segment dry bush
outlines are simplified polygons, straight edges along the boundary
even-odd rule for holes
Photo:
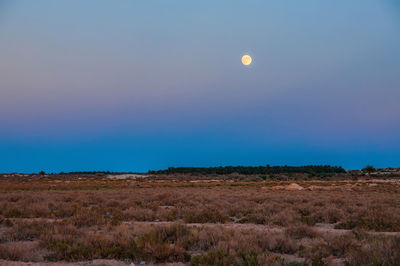
[[[174,226],[174,227],[159,229],[151,231],[148,233],[141,236],[136,240],[137,250],[138,256],[147,260],[158,262],[164,262],[185,261],[189,260],[190,256],[186,252],[184,248],[178,244],[178,239],[179,235],[184,236],[187,238],[190,231],[186,230],[186,229],[179,226]]]
[[[24,217],[24,213],[22,212],[20,208],[14,207],[10,207],[12,208],[9,208],[5,211],[3,212],[5,217],[8,218],[13,218]]]
[[[208,250],[215,246],[223,239],[229,234],[225,234],[224,230],[220,227],[212,228],[206,227],[202,227],[198,235],[198,248],[201,250]]]
[[[14,222],[13,226],[4,232],[2,238],[5,241],[15,241],[34,240],[39,238],[41,234],[45,232],[51,225],[50,223],[41,221],[19,221],[15,223]]]
[[[312,227],[305,225],[299,225],[295,226],[291,226],[285,229],[285,233],[290,237],[294,239],[310,238],[314,238],[317,236],[317,232]]]
[[[295,210],[291,209],[283,209],[282,211],[272,216],[271,219],[273,225],[282,226],[287,226],[295,224],[301,221],[301,217]]]
[[[326,235],[323,237],[325,241],[325,245],[322,245],[324,249],[328,250],[326,256],[332,255],[336,257],[345,257],[346,254],[350,251],[357,247],[357,242],[354,235],[351,233],[346,233],[348,234],[334,235]]]
[[[396,232],[400,231],[400,215],[392,208],[387,209],[383,209],[373,208],[375,209],[365,210],[357,215],[353,215],[346,220],[335,225],[335,229],[352,229],[357,228],[375,231],[381,231]]]
[[[40,254],[38,253],[37,248],[35,243],[29,242],[12,242],[14,243],[0,244],[0,259],[15,261],[31,261],[36,262],[34,261],[39,261],[42,259]]]
[[[79,210],[72,216],[71,221],[73,224],[79,227],[89,226],[98,225],[102,225],[106,224],[106,218],[94,209],[90,209],[90,210],[86,209],[82,209],[80,210]]]
[[[7,246],[3,244],[0,244],[0,258],[2,259],[16,261],[24,261],[25,251],[23,247],[16,245],[11,246]]]
[[[191,265],[197,266],[204,265],[235,265],[239,266],[246,265],[252,266],[250,265],[266,265],[277,266],[284,265],[284,259],[281,257],[272,253],[264,253],[253,251],[228,252],[224,250],[220,249],[215,249],[200,255],[193,256],[190,261]]]
[[[129,259],[133,261],[142,260],[161,262],[187,261],[190,257],[186,252],[185,247],[190,246],[191,241],[191,233],[185,226],[179,225],[174,225],[167,227],[158,227],[146,233],[136,237],[133,232],[115,233],[108,234],[104,233],[99,233],[81,232],[78,234],[76,228],[63,226],[59,227],[56,226],[53,234],[48,234],[42,237],[42,245],[53,252],[46,258],[49,260],[60,260],[75,261],[100,258],[124,260]]]
[[[180,261],[184,262],[190,260],[190,253],[199,251],[206,252],[214,250],[221,250],[230,256],[240,260],[252,253],[255,261],[268,259],[260,256],[264,253],[270,251],[289,254],[295,253],[298,249],[298,245],[284,233],[271,233],[267,231],[256,232],[254,231],[233,229],[227,230],[222,227],[189,227],[183,224],[174,224],[170,226],[161,226],[151,227],[144,230],[139,230],[122,225],[111,232],[93,232],[76,228],[70,225],[60,224],[54,226],[53,231],[41,236],[42,246],[54,252],[46,258],[52,260],[61,260],[76,261],[86,259],[96,259],[101,258],[116,259],[143,260],[157,262],[172,262]]]
[[[123,217],[126,219],[124,220],[146,221],[154,221],[156,218],[155,214],[153,210],[140,207],[130,207],[130,208],[126,210],[123,213]]]
[[[333,256],[336,258],[342,258],[346,257],[348,253],[358,247],[359,242],[357,241],[355,237],[351,232],[347,234],[336,235],[326,234],[316,238],[310,243],[306,246],[302,247],[299,252],[299,255],[305,258],[307,262],[312,263],[313,260],[318,261],[324,261],[328,258]]]
[[[266,237],[262,242],[262,246],[266,247],[266,250],[278,253],[285,254],[293,254],[297,252],[299,248],[298,244],[297,242],[286,235],[281,233],[276,234],[275,232],[275,234],[271,234],[266,236]]]
[[[341,220],[345,217],[342,210],[335,206],[328,206],[323,213],[324,217],[324,221],[330,223],[335,223]]]
[[[395,237],[397,238],[375,239],[366,243],[360,247],[352,250],[349,252],[348,257],[346,264],[349,265],[359,266],[368,265],[385,265],[392,266],[399,265],[400,259],[400,237]]]
[[[203,210],[197,212],[189,213],[183,220],[187,223],[223,223],[228,222],[229,218],[216,209],[203,209]]]

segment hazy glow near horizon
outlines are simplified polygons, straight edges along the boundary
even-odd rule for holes
[[[280,1],[211,1],[162,0],[136,1],[0,0],[0,172],[29,171],[73,171],[84,170],[143,171],[171,166],[222,165],[334,164],[350,168],[360,168],[368,164],[376,166],[399,166],[400,144],[400,6],[392,0]],[[239,61],[245,52],[254,57],[252,63],[246,67]]]

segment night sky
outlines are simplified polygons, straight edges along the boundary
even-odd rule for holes
[[[50,172],[87,170],[144,171],[172,166],[279,165],[329,164],[342,166],[347,169],[362,168],[368,163],[378,167],[400,167],[400,4],[393,0],[346,0],[200,1],[51,1],[4,1],[0,0],[0,172]],[[241,65],[241,57],[245,54],[252,55],[253,63],[248,67]]]

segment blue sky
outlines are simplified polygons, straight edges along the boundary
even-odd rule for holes
[[[84,170],[143,171],[173,166],[258,165],[273,164],[335,164],[350,169],[372,164],[379,167],[400,166],[400,36],[400,6],[393,0],[281,1],[160,1],[0,1],[0,172],[31,172],[43,170],[50,172]],[[245,52],[253,56],[252,67],[241,66],[240,59]]]

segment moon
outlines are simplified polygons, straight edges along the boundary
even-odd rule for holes
[[[243,65],[248,66],[252,63],[252,59],[251,56],[246,54],[247,55],[243,55],[241,61]]]

